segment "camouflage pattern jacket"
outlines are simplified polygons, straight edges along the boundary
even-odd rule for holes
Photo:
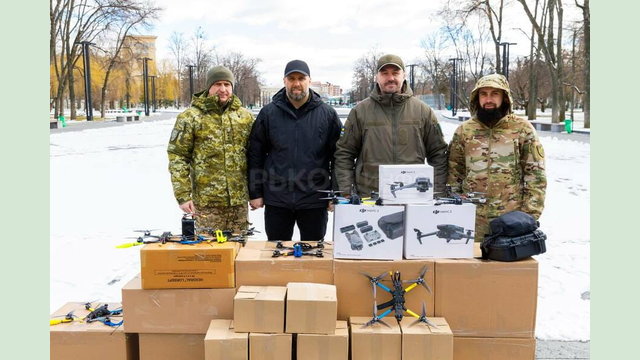
[[[246,150],[249,135],[253,121],[253,116],[250,111],[242,107],[241,101],[234,94],[225,108],[218,106],[218,96],[206,96],[208,92],[204,91],[193,95],[191,107],[178,115],[168,146],[169,168],[175,197],[179,204],[193,199],[195,207],[216,207],[244,205],[248,200]]]
[[[483,241],[484,234],[489,233],[489,221],[509,211],[518,210],[528,213],[537,219],[541,215],[544,205],[546,183],[544,153],[534,128],[529,122],[512,114],[508,114],[497,122],[491,129],[474,117],[462,123],[457,129],[449,146],[449,170],[448,183],[452,186],[452,190],[460,194],[470,192],[484,192],[487,200],[485,204],[477,204],[475,242]]]
[[[445,188],[447,173],[447,146],[435,114],[425,103],[414,97],[411,89],[405,81],[401,93],[389,94],[382,94],[377,83],[369,98],[364,100],[351,110],[344,126],[344,133],[338,141],[335,156],[335,169],[339,189],[345,194],[350,194],[352,184],[356,185],[358,192],[361,196],[369,196],[371,191],[378,191],[378,165],[383,164],[424,164],[426,159],[428,164],[434,167],[434,175],[435,191],[441,191]]]

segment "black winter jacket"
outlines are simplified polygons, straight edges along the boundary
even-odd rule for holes
[[[340,135],[341,123],[335,110],[323,102],[319,94],[309,89],[311,98],[302,108],[298,118],[287,101],[284,87],[274,95],[271,102],[260,111],[252,127],[247,155],[249,192],[250,199],[263,198],[265,204],[292,209],[307,209],[327,206],[327,200],[318,199],[327,196],[316,190],[332,189],[332,169],[336,142]]]

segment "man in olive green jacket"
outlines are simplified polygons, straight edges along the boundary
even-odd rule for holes
[[[470,95],[470,110],[472,118],[462,123],[454,133],[449,150],[449,175],[448,179],[453,191],[459,193],[480,192],[485,194],[486,203],[476,205],[476,219],[475,242],[481,242],[490,230],[489,221],[505,213],[516,210],[523,211],[538,219],[544,207],[545,195],[547,182],[545,172],[544,151],[536,132],[530,122],[513,114],[511,92],[506,78],[500,74],[490,74],[479,79]]]
[[[248,139],[253,122],[253,114],[243,107],[239,98],[233,94],[234,76],[227,67],[217,66],[207,72],[206,90],[193,95],[190,108],[178,115],[168,146],[169,168],[175,197],[181,209],[186,213],[196,214],[197,225],[217,229],[239,232],[247,228],[248,197],[246,151]]]
[[[373,191],[378,191],[378,166],[382,164],[424,164],[426,160],[434,169],[434,191],[443,191],[446,184],[447,170],[447,146],[435,114],[425,103],[414,97],[411,89],[405,80],[404,64],[401,58],[395,55],[388,54],[379,58],[377,66],[378,72],[376,78],[377,83],[369,98],[362,101],[351,111],[346,121],[343,134],[338,142],[335,157],[336,176],[339,188],[345,195],[350,193],[352,184],[356,185],[359,196],[368,196]]]

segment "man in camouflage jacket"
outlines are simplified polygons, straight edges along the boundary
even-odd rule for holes
[[[544,152],[536,132],[530,123],[512,113],[512,99],[509,85],[505,77],[499,74],[490,74],[479,79],[470,96],[470,110],[472,118],[462,123],[457,129],[449,146],[449,169],[448,182],[455,193],[480,192],[485,193],[486,203],[477,205],[476,218],[475,241],[480,243],[490,231],[489,221],[507,212],[519,210],[529,214],[538,220],[544,206],[546,183]]]
[[[234,77],[230,70],[222,66],[216,66],[207,73],[207,89],[193,95],[190,108],[178,115],[168,146],[169,165],[175,198],[184,212],[196,214],[197,226],[238,232],[247,228],[248,199],[246,151],[248,139],[253,121],[253,115],[243,107],[239,98],[233,94]]]

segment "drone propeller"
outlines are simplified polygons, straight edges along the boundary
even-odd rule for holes
[[[407,287],[406,292],[407,292],[411,290],[416,286],[418,285],[422,285],[429,293],[433,293],[429,285],[425,282],[424,277],[428,269],[429,268],[425,265],[422,269],[418,278],[413,280],[403,280],[403,282],[409,283],[413,284],[411,286]]]
[[[408,326],[411,327],[421,322],[426,324],[429,326],[437,328],[437,325],[436,325],[427,318],[426,313],[426,306],[424,302],[422,302],[422,311],[420,316],[413,322]]]
[[[388,310],[379,316],[377,314],[377,303],[374,299],[373,310],[373,312],[372,319],[366,323],[361,327],[364,328],[370,326],[376,323],[380,323],[389,328],[391,328],[389,324],[386,323],[383,319],[383,317],[387,315],[391,310],[391,309]]]
[[[73,314],[74,310],[73,310],[68,313],[67,314],[54,317],[54,319],[50,319],[50,326],[53,325],[57,325],[63,323],[67,323],[72,322],[77,319],[79,320],[79,318]]]
[[[160,230],[158,229],[147,229],[145,230],[132,230],[135,232],[141,232],[145,235],[143,236],[150,236],[152,231]]]

